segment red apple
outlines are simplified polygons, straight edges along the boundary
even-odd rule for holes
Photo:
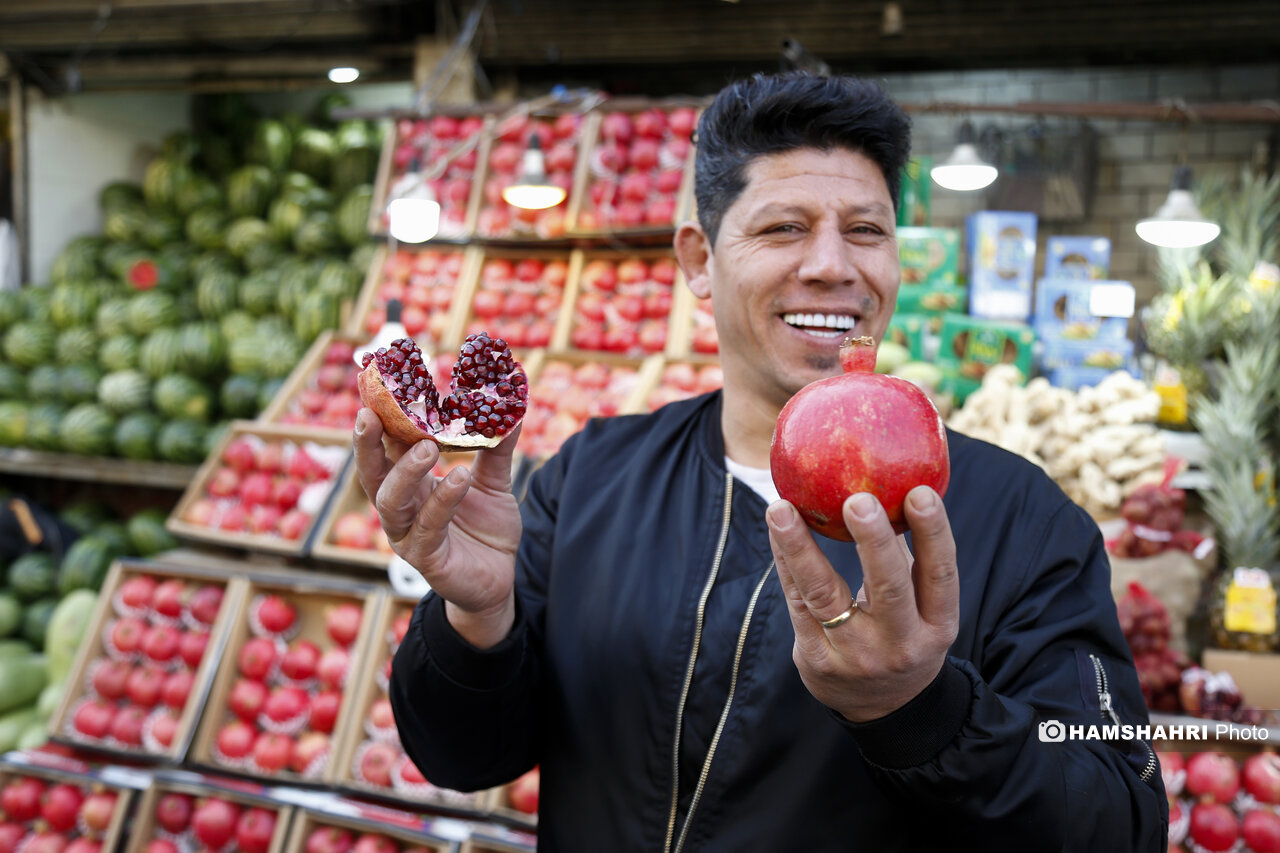
[[[101,697],[108,700],[116,700],[122,698],[125,694],[129,675],[133,669],[131,665],[123,661],[113,660],[104,660],[95,668],[92,680],[93,689]]]
[[[397,844],[385,835],[374,833],[365,833],[359,837],[353,849],[353,853],[399,853],[399,848]]]
[[[282,634],[287,632],[295,625],[297,614],[295,606],[282,597],[274,594],[269,594],[262,597],[257,603],[255,612],[258,621],[264,630],[273,634]]]
[[[311,522],[311,516],[296,508],[288,511],[281,519],[278,526],[278,531],[283,538],[293,541],[300,539]]]
[[[342,701],[342,693],[337,690],[326,690],[319,693],[310,699],[310,711],[308,723],[313,730],[324,733],[329,733],[333,732]]]
[[[84,792],[77,786],[67,783],[57,783],[48,788],[41,799],[40,816],[48,823],[49,828],[57,832],[67,832],[75,827],[81,806],[85,798]]]
[[[342,828],[329,826],[321,826],[310,833],[307,837],[305,844],[305,853],[350,853],[354,843],[354,838],[348,830]]]
[[[35,778],[19,776],[8,783],[0,794],[0,807],[9,821],[24,822],[33,820],[40,815],[41,800],[46,788],[45,783]]]
[[[94,739],[101,739],[106,737],[109,731],[116,712],[115,705],[103,700],[93,700],[82,705],[76,710],[73,716],[72,725],[76,732],[83,736]],[[11,814],[9,807],[5,806],[5,812]]]
[[[147,575],[137,575],[129,578],[121,584],[119,595],[122,603],[125,607],[135,610],[140,610],[149,606],[157,584],[157,579]]]
[[[249,755],[252,750],[256,736],[254,729],[241,720],[234,720],[223,727],[219,732],[216,739],[216,745],[219,752],[228,759],[242,759]]]
[[[176,628],[163,624],[150,627],[142,643],[142,650],[145,657],[159,664],[167,663],[177,657],[179,651],[181,636]]]
[[[179,654],[185,664],[192,669],[197,668],[203,659],[210,637],[209,632],[192,630],[182,634],[179,645]]]
[[[167,748],[172,745],[178,727],[179,719],[177,712],[167,709],[155,713],[150,719],[150,735],[161,747]]]
[[[350,664],[350,655],[346,648],[336,647],[328,650],[321,657],[316,669],[316,674],[322,684],[335,689],[341,689],[345,683]]]
[[[263,705],[262,714],[275,723],[286,723],[302,717],[307,713],[310,703],[306,691],[295,687],[280,686],[272,689]]]
[[[287,512],[295,507],[301,495],[303,489],[302,484],[294,480],[282,479],[273,486],[271,501],[279,509]]]
[[[207,491],[209,495],[222,498],[231,497],[237,494],[241,481],[241,472],[229,466],[225,466],[218,469],[209,480]]]
[[[112,720],[109,732],[110,736],[121,743],[130,746],[141,746],[143,738],[143,731],[148,712],[145,708],[136,706],[125,706],[118,711]]]
[[[126,692],[130,702],[142,708],[150,708],[155,706],[159,701],[164,684],[165,676],[162,671],[153,667],[143,666],[135,669],[128,677],[126,683]]]
[[[218,614],[224,595],[223,587],[212,585],[200,586],[192,595],[189,604],[189,611],[193,619],[199,623],[207,626],[212,625]]]
[[[112,646],[120,653],[127,656],[139,652],[149,627],[146,622],[140,619],[131,617],[125,617],[115,621],[111,627],[109,633]]]
[[[180,709],[184,708],[191,691],[194,681],[194,677],[190,669],[180,669],[168,675],[165,680],[162,688],[161,699],[165,705],[175,709]]]
[[[318,646],[310,641],[300,639],[293,642],[286,650],[281,660],[280,671],[285,677],[297,681],[304,681],[315,677],[318,664],[321,656],[321,652]]]
[[[14,822],[0,823],[0,853],[15,853],[20,843],[28,834],[27,828],[22,824]]]
[[[228,443],[223,452],[222,459],[232,470],[243,473],[251,470],[257,466],[257,456],[252,442],[244,437],[235,439]]]
[[[155,813],[155,822],[164,830],[175,835],[180,834],[186,830],[190,824],[194,810],[194,802],[191,796],[179,793],[166,793],[161,795],[157,801]]]
[[[235,835],[236,843],[241,853],[266,853],[270,846],[275,832],[277,816],[275,811],[256,807],[247,810],[241,814],[236,824]]]
[[[382,787],[391,787],[391,772],[399,756],[397,750],[389,744],[377,742],[373,742],[368,744],[359,762],[359,771],[362,778],[371,785]]]
[[[302,734],[294,746],[290,759],[289,767],[294,773],[305,774],[309,768],[316,766],[316,762],[330,750],[330,739],[327,734],[315,731],[309,731]]]
[[[263,637],[253,637],[244,643],[240,650],[238,657],[239,672],[248,678],[262,680],[268,676],[277,658],[277,653],[275,644],[271,639]]]
[[[101,791],[90,794],[84,801],[80,810],[80,819],[89,830],[95,833],[104,833],[110,825],[115,809],[118,797],[117,793],[113,791]]]
[[[228,705],[234,714],[247,722],[254,722],[264,706],[268,693],[268,688],[262,681],[245,678],[240,678],[234,684],[229,694]]]
[[[240,814],[240,807],[227,801],[216,798],[210,798],[200,802],[193,813],[191,825],[193,833],[198,841],[212,850],[217,850],[225,846],[235,836],[235,827]]]
[[[288,767],[293,751],[293,742],[291,738],[282,734],[266,732],[259,735],[254,742],[252,751],[253,761],[258,768],[269,773],[281,771]]]
[[[362,608],[358,605],[353,603],[342,603],[327,610],[325,614],[326,631],[336,644],[348,646],[354,643],[358,635],[363,616]]]

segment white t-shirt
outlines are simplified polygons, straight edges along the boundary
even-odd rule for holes
[[[770,469],[748,467],[735,462],[726,456],[725,461],[727,469],[735,478],[741,481],[764,499],[767,503],[771,503],[780,497],[773,481]]]

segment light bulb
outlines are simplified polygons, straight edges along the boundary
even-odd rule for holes
[[[562,202],[566,196],[566,190],[549,182],[545,170],[545,158],[543,154],[539,137],[535,134],[531,136],[528,149],[523,153],[521,169],[516,182],[503,190],[502,197],[507,203],[520,208],[538,210],[552,207]]]
[[[336,67],[329,70],[328,77],[331,82],[338,83],[349,83],[355,81],[359,76],[359,69],[352,67]]]
[[[1138,236],[1146,242],[1166,248],[1194,248],[1208,243],[1217,238],[1221,230],[1218,224],[1205,218],[1198,208],[1190,191],[1191,171],[1189,167],[1181,166],[1175,172],[1172,188],[1165,201],[1152,217],[1139,221],[1135,227]]]
[[[956,191],[975,191],[989,186],[998,177],[998,169],[982,160],[973,144],[961,141],[944,163],[932,168],[930,173],[933,180],[945,189]]]

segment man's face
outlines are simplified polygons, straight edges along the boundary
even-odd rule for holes
[[[778,408],[807,383],[840,372],[839,345],[849,334],[882,338],[894,309],[900,276],[892,200],[880,169],[863,154],[840,148],[827,152],[809,148],[756,158],[747,168],[747,187],[724,214],[716,243],[696,263],[681,244],[695,245],[692,235],[679,235],[676,242],[693,291],[712,298],[726,387],[744,393],[756,403]]]

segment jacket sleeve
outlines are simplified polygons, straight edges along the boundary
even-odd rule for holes
[[[394,657],[389,693],[401,741],[409,757],[433,785],[460,791],[481,790],[511,781],[538,763],[541,656],[541,624],[563,461],[562,453],[534,473],[521,506],[523,532],[516,565],[517,617],[511,634],[491,650],[478,650],[456,633],[445,616],[444,600],[429,592],[416,607],[409,630]]]
[[[878,721],[846,725],[886,791],[955,823],[956,830],[980,840],[983,851],[1025,851],[1033,838],[1037,849],[1085,853],[1162,853],[1166,847],[1168,806],[1155,754],[1146,740],[1054,740],[1056,719],[1065,726],[1148,725],[1148,716],[1109,588],[1109,566],[1096,525],[1076,505],[1068,503],[1044,521],[1037,553],[1031,553],[1025,580],[986,641],[980,662],[949,658],[935,681],[909,704]],[[1105,712],[1109,700],[1116,718]]]

